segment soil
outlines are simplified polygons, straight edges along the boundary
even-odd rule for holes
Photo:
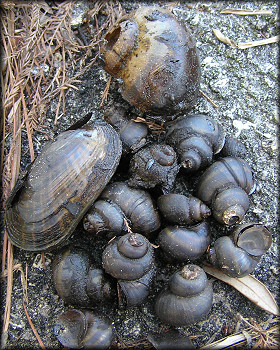
[[[226,36],[239,43],[260,40],[278,35],[277,13],[278,13],[277,1],[260,2],[256,1],[174,2],[144,2],[120,1],[127,12],[141,5],[158,3],[163,7],[174,6],[172,11],[182,22],[189,26],[195,38],[201,62],[201,89],[218,106],[216,107],[200,93],[192,113],[204,113],[216,119],[222,126],[227,135],[235,136],[245,145],[247,152],[246,160],[252,168],[256,184],[256,190],[250,197],[250,208],[242,222],[261,222],[269,227],[273,237],[273,243],[270,249],[262,258],[252,275],[265,284],[279,304],[279,231],[277,211],[278,207],[278,145],[277,72],[278,47],[276,43],[244,49],[236,49],[219,41],[213,33],[213,29],[218,29]],[[176,328],[183,334],[190,337],[197,348],[221,338],[249,326],[239,319],[253,320],[259,324],[265,322],[269,325],[273,320],[273,316],[259,307],[232,287],[208,275],[213,284],[214,294],[213,306],[208,317],[193,326]],[[163,333],[173,328],[162,324],[154,312],[155,297],[165,285],[173,272],[184,265],[183,263],[170,263],[163,260],[160,251],[156,249],[156,261],[157,273],[149,296],[143,305],[127,309],[119,307],[117,297],[112,303],[91,306],[96,313],[106,315],[113,320],[117,336],[116,345],[120,348],[147,348],[152,346],[147,340],[149,332]],[[27,311],[46,348],[55,349],[63,348],[54,335],[53,329],[56,318],[62,312],[70,308],[58,295],[52,282],[51,266],[56,252],[46,253],[43,266],[41,254],[26,252],[14,247],[14,264],[19,264],[28,271],[28,281],[27,290],[28,298]],[[66,113],[61,117],[55,131],[56,135],[88,113],[92,113],[92,119],[102,118],[103,111],[111,105],[117,102],[129,109],[132,109],[122,98],[116,81],[112,80],[108,97],[104,107],[100,108],[101,96],[109,77],[100,65],[95,65],[81,79],[78,91],[72,90],[67,94]],[[3,347],[21,349],[31,348],[36,349],[40,348],[27,319],[23,306],[23,289],[20,270],[15,270],[9,331],[2,343]],[[106,243],[106,238],[98,242],[84,234],[80,225],[70,239],[70,243],[77,242],[92,246],[92,254],[99,265],[102,250]],[[180,172],[175,190],[185,194],[194,192],[198,174],[187,177]],[[271,10],[273,15],[263,15],[241,16],[230,14],[221,14],[220,11],[227,8],[245,8],[251,10]],[[233,229],[224,227],[209,217],[213,242],[218,236],[230,233]],[[47,117],[51,122],[54,118],[57,101],[51,103]],[[2,316],[4,312],[6,280],[2,285]],[[36,150],[39,154],[44,143],[43,138]],[[150,134],[148,139],[153,140],[158,136]],[[204,257],[195,263],[202,264]]]

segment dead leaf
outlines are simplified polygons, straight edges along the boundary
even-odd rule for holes
[[[257,305],[266,311],[277,316],[279,315],[279,309],[275,300],[273,296],[264,284],[254,277],[250,275],[240,278],[236,278],[230,277],[225,274],[219,270],[207,264],[203,264],[203,268],[207,273],[220,280],[232,286],[245,296],[252,301]]]
[[[216,29],[213,29],[213,32],[217,39],[224,43],[229,45],[233,48],[237,48],[238,47],[236,43],[232,40],[222,34],[220,30]]]
[[[250,10],[238,9],[234,9],[228,8],[230,9],[225,9],[220,12],[222,14],[228,14],[245,15],[260,15],[264,14],[267,15],[271,15],[273,14],[272,11],[268,10]]]

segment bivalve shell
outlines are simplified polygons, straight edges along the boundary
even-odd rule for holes
[[[62,244],[73,232],[85,213],[102,191],[113,175],[120,160],[122,149],[119,137],[115,130],[109,125],[101,124],[91,128],[66,131],[59,135],[56,140],[47,145],[32,165],[31,169],[18,190],[14,190],[7,203],[5,218],[5,223],[9,239],[14,245],[26,250],[35,251],[43,251]]]

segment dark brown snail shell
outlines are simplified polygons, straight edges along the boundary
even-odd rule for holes
[[[123,153],[125,154],[131,152],[136,152],[146,144],[146,139],[148,132],[148,128],[146,124],[141,122],[137,122],[132,119],[134,117],[129,118],[126,111],[124,107],[119,106],[115,107],[115,106],[107,110],[105,114],[103,119],[115,128],[116,131],[118,132],[123,145]]]
[[[164,144],[154,144],[138,151],[132,158],[129,167],[129,171],[130,177],[128,181],[129,185],[136,188],[140,187],[148,189],[156,186],[160,186],[164,193],[172,190],[175,182],[175,179],[179,171],[179,167],[177,161],[177,157],[175,152],[171,146]]]
[[[169,193],[160,196],[157,201],[157,203],[160,213],[165,219],[171,223],[179,225],[189,225],[201,221],[206,218],[211,214],[211,211],[202,201],[195,197],[191,196],[187,196],[180,194],[173,193]]]
[[[237,227],[230,236],[223,236],[218,238],[210,249],[207,256],[210,263],[217,267],[226,274],[232,277],[243,277],[251,273],[255,268],[260,260],[262,255],[269,249],[272,243],[272,237],[268,228],[262,224],[252,223],[244,224]]]
[[[210,207],[214,217],[218,222],[230,225],[240,222],[243,218],[249,207],[249,199],[248,195],[254,191],[255,185],[251,169],[247,162],[240,158],[234,157],[226,157],[214,162],[203,174],[199,180],[197,191],[197,197]]]
[[[154,333],[149,333],[147,337],[148,341],[153,345],[156,350],[173,350],[171,349],[178,350],[192,350],[196,348],[189,338],[185,335],[180,333],[178,330],[173,329],[171,330],[166,331],[168,332]]]
[[[210,244],[210,234],[208,225],[206,222],[202,222],[197,225],[188,228],[184,227],[174,226],[169,226],[163,229],[159,234],[157,239],[157,243],[164,252],[167,257],[175,260],[180,261],[186,262],[189,260],[193,261],[201,257],[205,253],[207,249]]]
[[[101,232],[112,232],[115,236],[128,231],[127,223],[129,224],[132,231],[147,235],[157,230],[160,226],[160,218],[157,210],[149,193],[142,189],[131,188],[126,182],[116,182],[106,186],[106,187],[100,196],[98,201],[94,203],[84,218],[84,227],[87,231],[96,233]]]
[[[105,70],[118,80],[123,98],[138,109],[152,115],[173,116],[183,111],[191,109],[194,105],[199,91],[200,79],[200,64],[194,40],[189,30],[182,24],[168,11],[156,6],[141,6],[140,8],[123,17],[109,32],[105,37],[106,43],[103,48],[105,64]]]
[[[48,144],[34,162],[29,173],[19,189],[12,194],[7,204],[5,215],[5,223],[9,239],[14,245],[26,250],[37,251],[43,251],[62,244],[71,235],[89,207],[97,198],[111,178],[115,171],[121,156],[121,142],[117,133],[111,126],[102,124],[91,128],[66,131],[59,135],[55,141]]]
[[[211,283],[207,280],[207,276],[202,268],[196,265],[185,265],[182,270],[174,273],[171,278],[169,283],[169,287],[161,292],[156,299],[155,308],[156,313],[163,323],[175,326],[187,326],[200,321],[208,314],[212,306],[213,300],[213,291]]]
[[[205,115],[189,115],[176,120],[172,124],[168,130],[166,136],[166,142],[172,146],[178,155],[179,161],[186,171],[192,172],[206,167],[211,164],[214,155],[220,151],[224,145],[225,135],[220,125],[210,117]]]
[[[117,238],[110,242],[103,251],[102,260],[102,264],[105,271],[118,280],[120,288],[126,299],[127,306],[138,305],[146,298],[149,292],[149,286],[155,273],[154,256],[153,248],[148,239],[141,235],[136,233],[130,233]]]
[[[224,157],[237,157],[245,159],[247,155],[247,151],[245,145],[235,137],[226,136],[224,145],[220,153],[221,156]]]
[[[83,310],[71,309],[59,315],[54,328],[54,334],[62,345],[68,348],[75,349],[79,349],[83,348],[88,349],[108,349],[112,344],[115,338],[114,329],[111,322],[102,316],[102,317],[95,314],[89,310]]]
[[[92,260],[88,252],[84,249],[76,247],[68,247],[57,254],[55,257],[52,268],[54,286],[59,296],[67,303],[73,305],[90,306],[98,302],[106,302],[113,297],[113,289],[110,281],[102,269],[96,267],[96,265]]]

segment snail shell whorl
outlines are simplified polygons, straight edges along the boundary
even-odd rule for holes
[[[66,302],[73,305],[90,306],[94,301],[105,302],[112,298],[112,290],[110,282],[105,276],[103,270],[96,267],[87,251],[81,248],[75,247],[71,247],[63,250],[56,255],[52,267],[52,276],[54,285],[59,296]]]
[[[160,226],[160,219],[159,214],[157,210],[154,205],[153,201],[149,193],[142,189],[137,189],[130,187],[127,183],[123,182],[116,182],[107,186],[99,198],[113,202],[120,207],[120,209],[124,212],[125,216],[131,224],[131,230],[138,233],[147,235],[152,232],[156,231]]]
[[[131,280],[139,279],[150,270],[154,262],[153,248],[147,239],[143,236],[139,234],[133,234],[129,233],[114,240],[108,244],[103,253],[102,260],[103,267],[107,273],[118,279]]]
[[[127,307],[140,304],[148,295],[150,287],[155,271],[153,248],[148,240],[142,235],[135,233],[129,233],[112,241],[108,244],[103,253],[102,258],[103,267],[107,273],[118,279],[118,283],[120,287],[120,291],[124,294]]]
[[[179,167],[177,161],[177,156],[174,150],[171,146],[164,144],[154,144],[150,146],[142,149],[135,154],[132,158],[129,167],[129,173],[131,176],[127,183],[133,187],[152,188],[159,184],[163,189],[168,191],[173,188],[176,177],[179,171]]]
[[[104,115],[103,119],[107,122],[112,125],[119,134],[123,145],[123,153],[125,154],[131,151],[131,152],[135,153],[137,151],[146,144],[146,139],[148,132],[148,128],[146,124],[141,122],[137,122],[133,120],[133,116],[129,119],[127,111],[123,107],[119,106],[114,106],[109,109]]]
[[[176,272],[171,278],[169,288],[160,293],[156,299],[155,310],[160,319],[165,323],[175,326],[186,326],[198,322],[208,314],[212,306],[213,298],[213,292],[211,283],[207,279],[205,272],[199,266],[193,265],[186,265],[181,272]]]
[[[225,135],[220,125],[214,120],[208,116],[204,115],[192,115],[175,120],[168,130],[166,136],[166,142],[174,147],[179,157],[180,164],[189,172],[198,170],[207,166],[211,163],[214,154],[218,153],[224,145]]]
[[[92,311],[86,310],[81,311],[75,309],[71,309],[59,315],[54,328],[54,333],[62,345],[68,348],[75,349],[85,348],[96,349],[107,349],[111,346],[114,339],[114,330],[110,321],[109,321],[103,317],[98,316],[92,313]]]
[[[200,224],[187,228],[186,227],[170,226],[166,227],[160,232],[158,237],[157,242],[160,247],[164,252],[168,258],[174,259],[178,261],[182,261],[195,260],[201,257],[205,252],[210,243],[210,234],[208,224],[205,222],[201,222]]]
[[[230,236],[219,237],[214,243],[213,247],[210,248],[207,257],[212,264],[222,270],[226,274],[233,277],[242,277],[247,275],[253,271],[260,260],[261,256],[269,249],[272,243],[272,237],[268,228],[262,224],[252,223],[237,226]]]
[[[240,158],[231,157],[227,157],[215,162],[204,172],[199,181],[197,191],[197,196],[211,208],[213,215],[218,222],[231,225],[241,221],[249,206],[249,200],[248,195],[254,191],[255,187],[252,172],[247,162],[246,162]]]
[[[182,225],[186,225],[194,223],[196,221],[201,221],[205,218],[209,216],[211,213],[210,209],[200,200],[197,198],[190,196],[189,197],[184,195],[172,193],[168,193],[160,196],[157,201],[160,212],[165,219],[170,222],[175,224]]]

